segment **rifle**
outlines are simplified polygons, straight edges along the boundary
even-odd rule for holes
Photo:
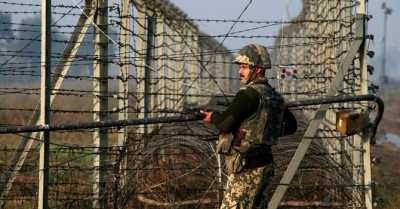
[[[200,109],[201,110],[209,112],[218,112],[218,111],[210,109],[205,108],[193,107],[188,107],[183,110],[184,111],[179,111],[168,109],[160,109],[159,112],[168,113],[179,113],[183,115],[193,115],[200,120],[202,120],[207,116],[204,114],[200,113]]]

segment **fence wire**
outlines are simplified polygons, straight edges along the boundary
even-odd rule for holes
[[[267,46],[273,58],[273,70],[267,75],[272,85],[285,96],[287,101],[324,97],[352,42],[361,37],[355,37],[354,30],[356,1],[350,0],[317,1],[305,0],[300,15],[286,22],[278,20],[243,20],[239,15],[237,19],[191,19],[177,7],[168,1],[132,1],[128,12],[123,13],[123,2],[108,6],[107,38],[108,56],[100,61],[108,66],[108,76],[95,76],[93,63],[99,60],[94,51],[97,26],[92,22],[82,24],[79,20],[97,9],[90,0],[70,4],[52,4],[52,68],[69,68],[68,73],[52,72],[52,80],[62,80],[62,85],[50,89],[54,101],[51,107],[51,122],[55,124],[93,121],[93,115],[104,114],[110,119],[137,118],[175,116],[183,114],[188,107],[204,107],[223,110],[217,103],[231,101],[240,84],[236,69],[231,64],[233,56],[240,49],[227,49],[223,42],[227,38],[249,41],[257,39],[276,40],[273,46]],[[101,206],[93,206],[94,191],[94,156],[100,155],[104,157],[104,165],[100,168],[106,178],[101,198],[109,208],[218,208],[226,179],[224,171],[224,159],[215,152],[215,141],[219,135],[216,129],[201,122],[186,122],[132,127],[117,127],[107,129],[108,141],[106,146],[99,146],[93,142],[94,129],[56,131],[51,133],[49,204],[51,208],[88,208]],[[362,160],[365,149],[352,137],[340,136],[336,130],[336,111],[341,110],[374,110],[370,104],[355,103],[331,106],[283,199],[279,208],[299,207],[314,208],[322,207],[353,208],[365,208]],[[19,8],[14,10],[0,10],[0,115],[2,127],[27,125],[40,98],[40,30],[40,4],[16,3],[12,1],[0,1],[0,8]],[[10,170],[10,160],[15,153],[26,153],[27,157],[18,172],[12,174],[13,183],[6,196],[2,196],[3,208],[33,208],[37,203],[39,148],[42,140],[35,135],[28,136],[14,133],[0,135],[0,162],[3,187],[8,181],[3,178]],[[316,111],[316,106],[292,108],[298,119],[299,129],[295,135],[281,138],[279,144],[274,147],[276,172],[269,189],[272,196]],[[357,56],[335,95],[357,95],[361,92],[360,69]],[[224,34],[207,34],[199,30],[197,25],[209,23],[245,29],[233,31],[229,30]],[[106,111],[93,109],[93,98],[102,97],[108,100]],[[83,39],[70,40],[75,30],[88,28]],[[26,150],[18,148],[17,141],[32,140],[33,145]],[[63,53],[66,48],[74,44],[80,48],[75,55]],[[99,81],[109,84],[106,90],[95,90],[93,83]],[[296,70],[296,78],[282,77],[282,70]],[[270,31],[261,34],[260,29]],[[120,74],[127,68],[127,74]],[[131,22],[125,26],[124,21]]]

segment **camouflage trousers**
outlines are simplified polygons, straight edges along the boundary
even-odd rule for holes
[[[224,194],[224,197],[220,209],[268,209],[268,194],[267,187],[270,181],[271,176],[273,176],[274,172],[274,167],[273,162],[265,166],[253,169],[249,169],[239,173],[235,174],[229,174]]]

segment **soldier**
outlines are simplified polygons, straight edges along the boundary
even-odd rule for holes
[[[270,57],[266,48],[260,45],[250,44],[243,47],[239,52],[233,62],[239,65],[239,75],[243,86],[237,93],[235,98],[226,110],[222,113],[202,111],[200,112],[206,115],[203,121],[213,124],[221,132],[217,146],[217,152],[225,156],[226,168],[228,178],[221,207],[221,209],[233,208],[237,209],[264,208],[268,208],[268,203],[267,196],[268,192],[266,188],[274,171],[273,162],[273,157],[271,146],[276,144],[282,124],[285,108],[285,104],[282,96],[271,87],[265,77],[265,70],[271,68],[271,64]]]

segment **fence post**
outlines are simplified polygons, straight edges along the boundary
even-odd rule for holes
[[[156,19],[150,16],[147,16],[147,41],[146,51],[145,82],[145,97],[144,97],[146,105],[144,107],[145,111],[148,115],[144,118],[150,117],[154,117],[155,113],[154,112],[156,107],[155,98],[158,96],[150,94],[156,92],[155,86],[156,82],[156,73],[154,69],[155,67],[154,56],[155,58],[155,35],[156,23]],[[147,131],[151,131],[155,128],[154,124],[147,126]]]
[[[41,89],[40,104],[41,108],[40,115],[40,124],[45,125],[50,124],[50,90],[51,60],[51,0],[42,0],[41,27]],[[50,137],[50,131],[44,131],[39,134],[43,140],[40,150],[39,167],[39,178],[38,205],[38,209],[48,209],[49,181],[49,173]]]
[[[159,16],[156,22],[157,44],[156,49],[157,47],[157,68],[159,83],[158,87],[158,91],[160,94],[157,98],[157,103],[159,108],[163,109],[167,109],[168,107],[166,94],[167,90],[165,87],[167,85],[168,81],[166,77],[166,57],[167,57],[165,53],[166,42],[165,19]],[[158,113],[157,116],[161,116]],[[166,114],[162,114],[163,117]],[[157,15],[160,16],[162,15],[160,14]]]
[[[167,69],[167,74],[166,74],[168,78],[165,80],[167,81],[166,85],[166,89],[162,92],[166,94],[166,95],[167,100],[165,101],[167,102],[166,107],[167,107],[174,110],[178,110],[175,106],[175,97],[173,94],[175,89],[176,83],[176,69],[173,64],[177,62],[167,56],[165,59],[166,59],[167,65],[166,63]],[[174,54],[173,46],[175,43],[174,34],[173,30],[171,26],[167,26],[167,38],[166,42],[167,48],[166,53],[169,55]],[[167,93],[171,93],[171,94],[167,95]]]
[[[137,32],[138,36],[136,46],[136,55],[137,59],[136,76],[137,80],[136,81],[137,85],[136,90],[137,88],[137,110],[138,108],[137,118],[144,118],[148,116],[145,109],[146,104],[144,99],[146,95],[145,92],[145,62],[144,60],[146,55],[145,54],[146,46],[145,48],[146,41],[145,37],[146,31],[146,16],[145,12],[146,8],[144,2],[140,0],[136,3],[136,7],[138,7],[137,22]],[[145,133],[147,130],[147,125],[142,125],[138,127],[138,133],[141,134]]]
[[[154,101],[153,97],[149,94],[154,88],[154,73],[150,72],[154,69],[154,40],[155,22],[153,18],[149,17],[146,13],[147,12],[145,3],[140,0],[140,7],[138,13],[138,33],[140,37],[137,42],[137,50],[139,54],[138,58],[138,62],[143,64],[138,65],[137,70],[137,91],[139,94],[143,94],[143,96],[138,95],[138,109],[139,111],[138,118],[147,118],[149,117],[154,106]],[[148,133],[149,125],[144,125],[139,128],[139,134]]]
[[[120,60],[121,64],[119,76],[120,76],[119,84],[118,109],[119,110],[118,115],[118,120],[126,120],[130,117],[128,116],[129,100],[129,85],[130,65],[130,61],[129,59],[131,54],[130,47],[130,28],[131,24],[130,19],[130,0],[121,0],[121,16],[120,39],[121,45],[119,49],[120,53]],[[126,183],[126,172],[127,160],[126,156],[123,156],[119,166],[120,172],[120,180],[119,185],[121,193],[120,194],[124,195]],[[126,126],[119,128],[118,135],[118,145],[120,150],[124,150],[124,146],[126,145],[126,141],[128,136],[128,128]]]
[[[275,191],[268,208],[274,209],[278,207],[280,202],[289,186],[292,179],[313,139],[317,131],[319,126],[324,118],[328,109],[330,105],[323,104],[319,107],[313,119],[309,125],[306,132],[293,157],[281,180],[279,185]],[[350,66],[356,54],[359,50],[363,40],[356,39],[353,42],[344,59],[340,64],[338,71],[335,77],[332,81],[331,85],[328,90],[327,96],[334,96],[336,93],[344,78],[347,73]],[[356,29],[355,33],[358,38],[363,33],[365,28],[361,25],[360,21],[359,17],[361,16],[357,15],[356,22]]]
[[[178,31],[175,33],[179,35],[175,38],[176,44],[176,78],[179,84],[175,84],[176,93],[177,95],[175,103],[176,108],[174,109],[182,110],[182,108],[187,102],[187,96],[182,94],[186,91],[187,86],[187,82],[185,79],[185,71],[187,67],[186,57],[187,57],[185,42],[184,36],[185,38],[187,33],[187,31],[185,23],[181,23],[183,24],[182,26],[177,28]],[[183,85],[180,84],[182,83]]]
[[[360,171],[363,175],[363,179],[359,182],[364,185],[364,189],[365,207],[368,209],[372,209],[373,207],[372,181],[371,172],[370,145],[370,144],[368,131],[364,131],[360,134],[354,137],[358,139],[360,148],[364,152],[361,152],[362,156],[360,160]],[[363,29],[363,33],[356,37],[362,37],[364,41],[360,47],[359,54],[359,59],[358,63],[360,71],[360,79],[358,79],[360,87],[361,87],[359,92],[356,93],[363,95],[368,94],[368,83],[367,60],[367,47],[365,38],[366,36],[365,31],[366,33],[365,22],[365,16],[363,20],[359,22],[362,24]],[[356,14],[366,15],[366,0],[358,0],[357,3]],[[365,108],[366,104],[365,103],[360,105],[360,108]],[[367,112],[363,114],[368,114]]]
[[[198,50],[197,41],[194,37],[197,33],[194,28],[189,27],[187,31],[186,41],[187,43],[187,56],[186,54],[187,64],[186,72],[184,75],[189,77],[190,78],[185,78],[188,82],[187,81],[188,86],[189,84],[187,92],[189,96],[187,100],[187,104],[197,106],[199,101],[197,96],[199,93],[199,78],[197,76],[201,69],[200,68],[197,64],[198,64],[198,57],[197,59],[198,54]]]
[[[94,71],[93,89],[95,97],[93,99],[93,108],[94,112],[93,117],[93,121],[103,121],[108,119],[108,44],[108,40],[107,36],[108,32],[108,0],[99,0],[97,3],[97,12],[94,18],[95,25],[94,30],[95,34],[94,47],[94,55],[95,57],[93,65]],[[106,159],[108,140],[108,128],[97,128],[93,134],[93,142],[95,146],[94,150],[93,171],[93,208],[106,208],[106,204],[107,202],[105,197],[106,181]]]
[[[92,0],[86,0],[85,3],[86,7],[83,11],[76,25],[83,25],[83,27],[75,27],[75,28],[65,48],[60,60],[52,73],[55,75],[61,75],[51,78],[51,88],[54,94],[50,96],[50,105],[54,100],[58,91],[58,89],[64,81],[64,77],[68,72],[70,67],[70,63],[72,63],[84,36],[93,17],[95,9],[91,8]],[[16,149],[7,167],[7,169],[4,173],[1,180],[0,191],[1,196],[0,207],[5,206],[5,199],[11,189],[13,182],[24,162],[37,135],[37,132],[30,132],[28,133],[23,133]],[[34,111],[28,124],[29,125],[35,125],[39,123],[40,111],[40,101]]]

